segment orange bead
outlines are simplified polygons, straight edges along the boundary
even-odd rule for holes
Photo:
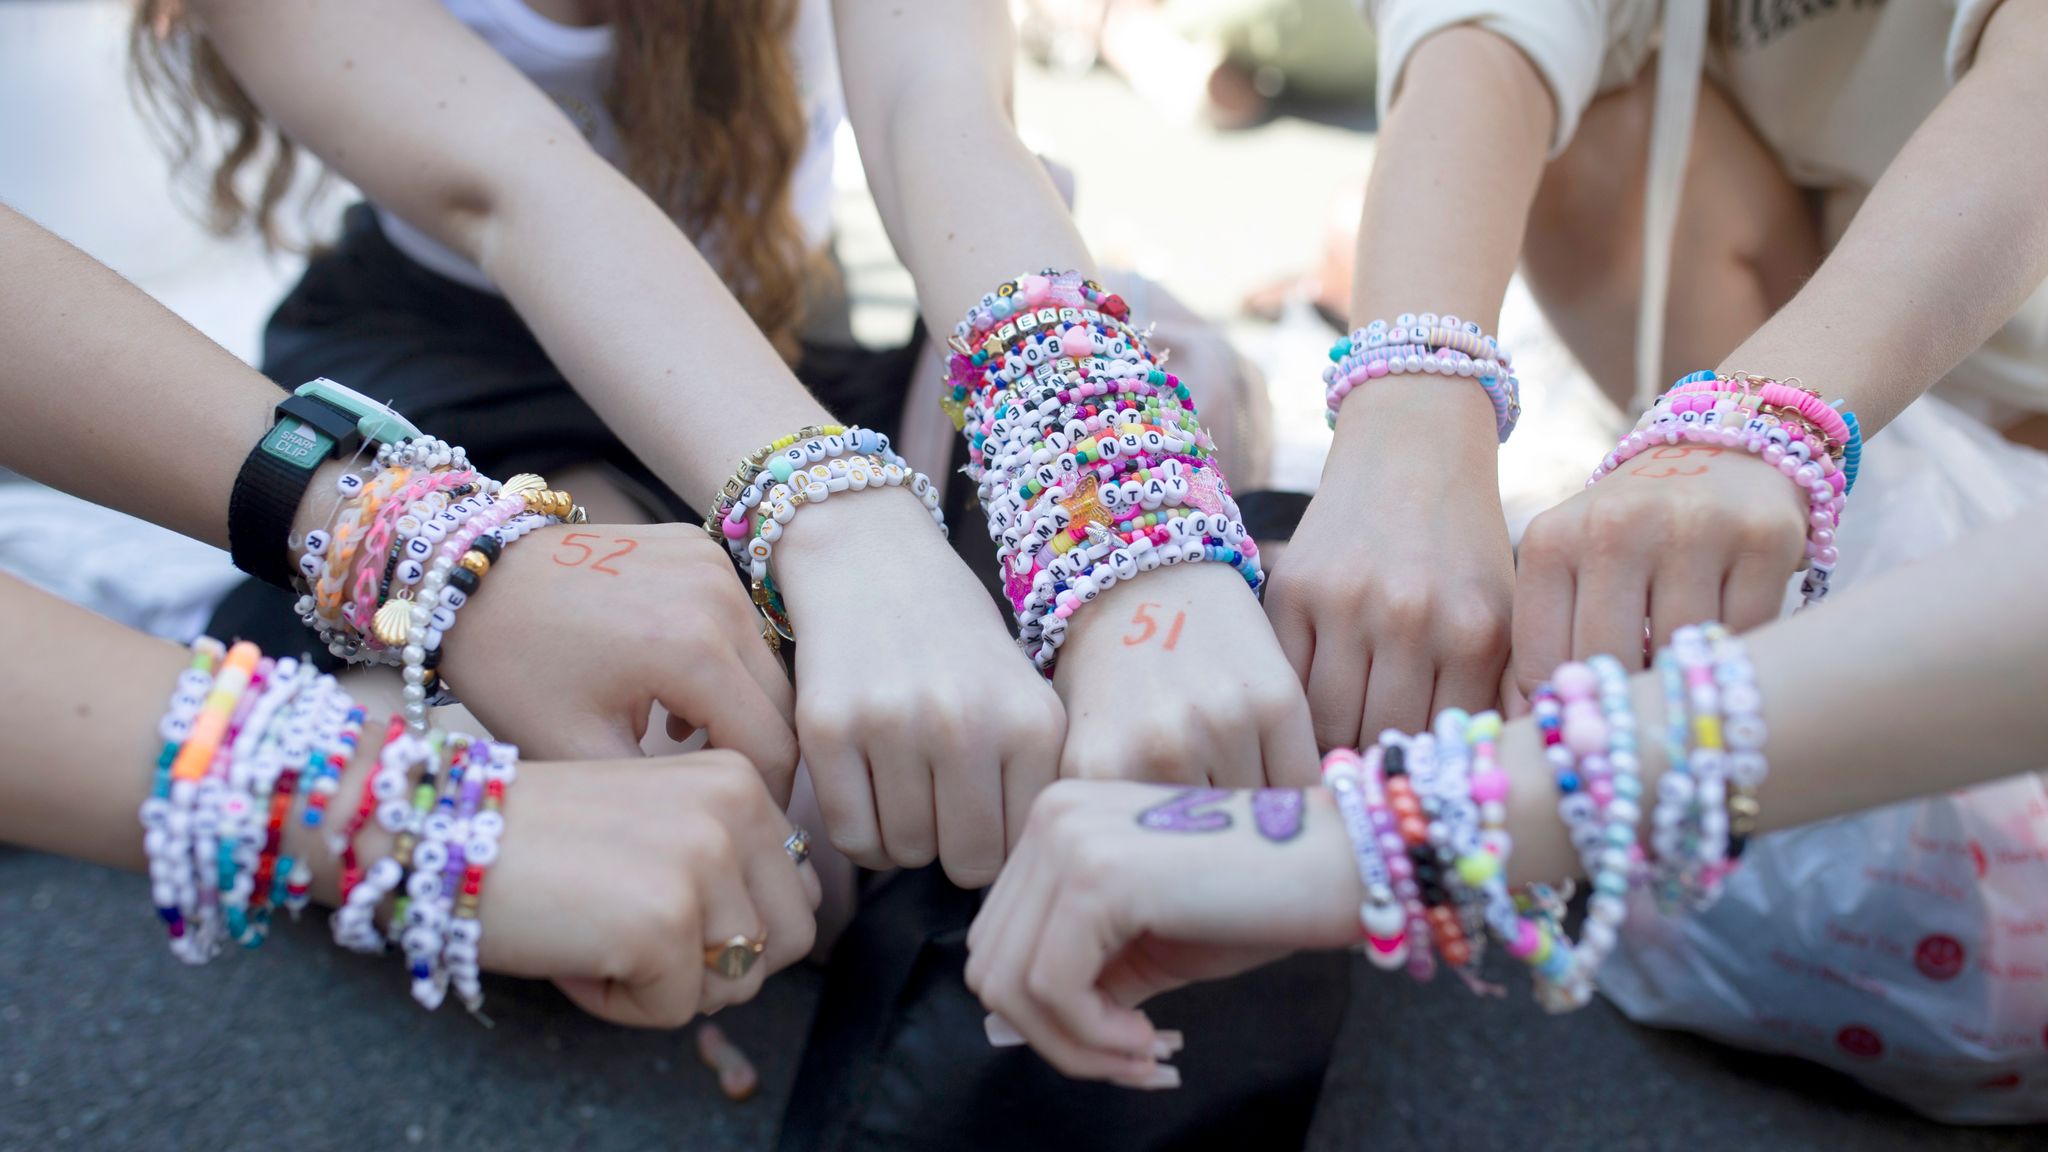
[[[1398,822],[1397,828],[1404,842],[1411,844],[1421,844],[1427,840],[1427,824],[1416,815],[1401,818]]]
[[[1439,951],[1446,964],[1454,968],[1466,967],[1472,960],[1472,951],[1470,945],[1463,938],[1440,946]]]

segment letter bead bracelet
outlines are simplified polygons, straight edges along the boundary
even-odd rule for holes
[[[158,731],[161,743],[150,796],[140,807],[153,904],[166,927],[172,954],[190,964],[206,964],[230,941],[249,949],[264,943],[273,911],[281,906],[296,919],[310,899],[311,862],[288,854],[284,839],[295,807],[307,828],[326,827],[329,801],[359,743],[365,712],[329,677],[301,660],[267,658],[246,641],[229,648],[202,636],[178,679]],[[472,1014],[483,1006],[478,953],[482,881],[498,853],[505,796],[517,773],[517,747],[439,731],[416,735],[394,716],[355,818],[326,838],[342,869],[344,901],[330,922],[337,945],[375,953],[395,942],[406,958],[414,1000],[431,1011],[451,988]],[[363,873],[357,867],[357,838],[373,817],[394,838],[392,850]],[[395,894],[388,930],[375,925],[380,906]]]
[[[1743,374],[1723,376],[1704,371],[1685,376],[1641,415],[1636,426],[1595,469],[1588,487],[1645,453],[1682,443],[1714,450],[1734,449],[1757,456],[1799,487],[1807,503],[1806,574],[1802,582],[1802,608],[1824,601],[1839,557],[1835,538],[1861,455],[1861,433],[1853,413],[1839,413],[1814,392],[1789,383]]]
[[[1521,410],[1519,381],[1513,376],[1509,355],[1492,336],[1484,334],[1478,324],[1452,315],[1401,313],[1391,324],[1380,318],[1334,343],[1328,355],[1333,364],[1322,373],[1326,389],[1326,422],[1334,429],[1343,402],[1353,390],[1369,381],[1391,376],[1437,375],[1470,378],[1483,387],[1494,409],[1498,442],[1506,443],[1518,422]]]
[[[942,405],[968,440],[970,477],[996,544],[1000,582],[1016,616],[1019,639],[1040,669],[1050,676],[1073,614],[1117,584],[1164,566],[1193,562],[1228,563],[1256,593],[1265,581],[1256,544],[1249,536],[1186,386],[1153,356],[1144,334],[1131,328],[1125,302],[1078,273],[1049,270],[1012,279],[981,299],[954,330]]]
[[[1425,734],[1386,733],[1364,753],[1340,748],[1326,756],[1322,770],[1350,842],[1365,896],[1359,912],[1363,952],[1375,966],[1428,980],[1439,958],[1478,993],[1497,994],[1477,973],[1489,937],[1532,970],[1537,1001],[1551,1013],[1575,1009],[1589,1002],[1600,965],[1617,944],[1632,887],[1645,887],[1668,908],[1709,906],[1756,828],[1759,790],[1768,772],[1761,696],[1740,642],[1717,623],[1681,629],[1655,662],[1668,709],[1662,739],[1670,766],[1658,782],[1649,848],[1637,841],[1645,804],[1635,717],[1626,672],[1611,656],[1563,665],[1531,698],[1533,718],[1558,795],[1557,810],[1591,883],[1586,919],[1576,942],[1563,929],[1569,891],[1536,884],[1514,891],[1505,880],[1513,844],[1505,826],[1510,779],[1497,760],[1500,715],[1445,709]]]
[[[520,473],[501,484],[472,470],[463,450],[427,435],[380,445],[367,468],[346,470],[335,482],[334,507],[324,526],[289,542],[297,552],[297,612],[332,654],[346,661],[394,665],[402,669],[405,720],[414,732],[426,731],[428,707],[454,700],[439,674],[444,642],[461,610],[505,548],[537,528],[560,522],[581,522],[585,515],[567,493],[549,489],[541,476]]]
[[[727,546],[763,618],[763,637],[773,649],[795,638],[770,566],[774,547],[801,507],[826,501],[834,494],[886,487],[907,487],[922,503],[942,533],[946,530],[935,485],[893,451],[886,435],[856,426],[810,426],[753,451],[720,491],[703,524],[707,533]]]

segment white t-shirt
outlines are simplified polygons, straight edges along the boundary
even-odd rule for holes
[[[579,27],[560,24],[529,7],[523,0],[442,0],[443,5],[558,104],[599,154],[618,168],[625,165],[623,144],[605,102],[614,52],[614,32],[609,25]],[[801,0],[791,45],[807,127],[805,146],[792,175],[791,206],[811,246],[820,247],[829,240],[831,228],[833,137],[845,114],[829,0]],[[422,266],[471,287],[495,293],[496,288],[478,267],[382,207],[377,209],[381,225],[393,244]]]
[[[1832,248],[1874,184],[1955,81],[1970,68],[1986,23],[2002,0],[1893,0],[1889,3],[1791,3],[1784,0],[1712,0],[1713,22],[1705,64],[1797,185],[1822,193],[1821,240]],[[1656,49],[1663,0],[1362,0],[1378,34],[1378,98],[1383,114],[1397,88],[1408,56],[1423,39],[1454,24],[1477,23],[1515,44],[1534,64],[1555,101],[1557,116],[1551,155],[1563,152],[1592,99],[1633,83]],[[2043,290],[1948,379],[1948,388],[2026,408],[2048,409],[2048,289]],[[1976,404],[1980,416],[1993,406]]]

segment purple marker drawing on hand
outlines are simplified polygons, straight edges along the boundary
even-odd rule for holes
[[[1251,803],[1255,824],[1261,835],[1270,842],[1281,843],[1291,840],[1302,831],[1305,808],[1304,793],[1293,789],[1262,789],[1254,793]]]
[[[1219,811],[1197,811],[1203,807],[1227,801],[1231,794],[1228,790],[1213,788],[1186,790],[1140,814],[1137,819],[1141,827],[1153,830],[1175,832],[1210,832],[1228,829],[1233,823],[1228,813]]]

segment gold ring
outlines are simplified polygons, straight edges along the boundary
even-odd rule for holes
[[[704,961],[707,968],[726,978],[736,980],[744,978],[765,950],[766,942],[765,936],[757,939],[742,935],[736,935],[724,943],[708,946],[704,950]]]

